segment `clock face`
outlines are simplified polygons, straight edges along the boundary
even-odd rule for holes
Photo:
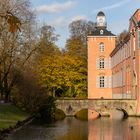
[[[103,18],[99,18],[99,22],[102,23],[103,23]]]
[[[104,26],[105,22],[105,18],[103,17],[98,17],[97,20],[98,25],[100,26]]]

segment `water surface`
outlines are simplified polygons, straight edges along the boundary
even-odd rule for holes
[[[6,140],[140,140],[140,118],[131,117],[127,119],[124,120],[120,119],[112,119],[108,117],[102,117],[98,119],[94,120],[84,121],[78,120],[73,117],[68,117],[64,119],[64,120],[49,124],[31,124],[27,126],[13,134],[9,136]]]

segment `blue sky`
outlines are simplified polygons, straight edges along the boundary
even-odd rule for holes
[[[41,25],[46,24],[51,25],[56,28],[56,33],[60,35],[59,42],[58,40],[57,45],[61,48],[65,47],[65,42],[68,37],[69,37],[68,26],[73,20],[82,19],[90,20],[94,22],[96,21],[96,17],[97,13],[101,10],[105,13],[107,21],[108,26],[108,30],[112,31],[112,33],[117,34],[118,34],[125,29],[128,29],[129,24],[129,20],[130,18],[136,10],[136,9],[140,8],[140,0],[31,0],[31,4],[33,9],[35,9],[38,24]]]

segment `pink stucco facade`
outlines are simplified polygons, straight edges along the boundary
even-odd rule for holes
[[[87,37],[88,51],[88,98],[100,98],[111,99],[109,98],[116,99],[136,99],[138,103],[137,106],[137,115],[140,115],[140,9],[137,9],[135,13],[132,16],[129,21],[129,31],[128,29],[129,34],[125,39],[124,41],[120,43],[116,46],[115,42],[116,36],[112,34],[113,33],[107,31],[106,26],[105,28],[100,27],[100,28],[97,27],[97,31]],[[100,42],[104,43],[104,51],[100,51]],[[102,68],[102,61],[97,63],[97,60],[101,61],[102,57],[104,61],[104,65]],[[103,36],[101,31],[102,29],[105,34]],[[100,32],[98,35],[98,29]],[[98,63],[99,63],[99,67],[97,67]],[[102,85],[102,82],[104,82],[104,85]]]
[[[107,77],[111,76],[112,75],[112,71],[110,66],[109,66],[111,62],[110,56],[109,56],[112,50],[114,49],[115,45],[115,37],[109,36],[95,36],[97,37],[92,36],[88,36],[88,98],[112,98],[112,88],[107,86],[105,87],[100,88],[100,87],[96,85],[99,84],[97,78],[98,76],[103,75]],[[104,63],[107,63],[105,67],[101,69],[97,67],[97,61],[99,58],[103,58],[107,61]],[[100,52],[99,43],[103,42],[105,47],[105,48],[104,52]]]
[[[137,114],[139,117],[140,113],[140,9],[138,9],[132,16],[130,19],[129,24],[129,34],[122,43],[121,43],[117,46],[115,48],[112,52],[110,56],[111,56],[112,64],[112,78],[113,76],[112,85],[112,94],[113,98],[128,99],[136,99],[137,101]]]

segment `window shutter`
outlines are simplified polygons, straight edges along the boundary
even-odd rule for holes
[[[108,68],[111,69],[111,58],[108,58]]]
[[[99,76],[96,76],[96,88],[99,88],[100,81]]]
[[[112,77],[110,75],[108,78],[108,87],[111,88],[112,86]]]
[[[104,79],[104,87],[107,88],[108,86],[108,82],[107,78],[109,77],[105,76]]]
[[[108,69],[108,59],[106,57],[104,60],[104,68],[107,69]]]
[[[112,79],[111,77],[112,81],[111,84],[113,85],[111,85],[113,89],[114,87],[114,74],[112,74]]]
[[[97,58],[96,61],[96,69],[99,69],[99,58]]]

